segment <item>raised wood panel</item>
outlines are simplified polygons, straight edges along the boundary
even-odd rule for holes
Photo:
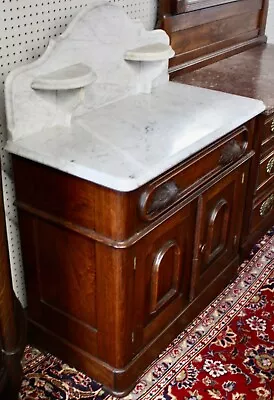
[[[176,51],[176,55],[184,52],[188,52],[197,49],[207,46],[217,42],[222,42],[238,36],[247,32],[258,30],[258,12],[253,12],[251,13],[247,13],[243,15],[236,16],[212,22],[209,24],[203,24],[198,27],[195,27],[184,30],[183,36],[181,31],[173,33],[171,37],[171,46]],[[245,22],[243,25],[243,18]]]
[[[142,346],[149,341],[160,332],[170,318],[176,317],[189,302],[190,280],[194,234],[194,223],[196,211],[196,201],[187,205],[149,235],[140,241],[134,250],[137,254],[135,288],[135,316],[136,336],[135,349]]]
[[[164,25],[166,30],[170,34],[180,31],[185,30],[218,21],[225,20],[238,16],[243,18],[247,13],[251,13],[258,12],[262,9],[263,1],[261,0],[243,0],[239,1],[234,1],[233,4],[229,4],[222,6],[206,8],[200,11],[188,13],[184,13],[176,15],[165,15]]]
[[[171,2],[171,9],[165,14],[160,14],[161,26],[169,34],[172,46],[177,54],[170,61],[170,73],[175,74],[182,70],[187,71],[199,68],[213,62],[227,57],[240,52],[265,41],[266,37],[264,35],[268,5],[268,0],[257,0],[223,1],[218,6],[219,0],[209,0],[210,6],[207,0],[196,1],[198,2]],[[186,5],[193,8],[190,12],[190,8],[184,9]]]
[[[227,264],[232,256],[237,254],[242,226],[242,218],[245,201],[246,176],[249,164],[245,164],[240,168],[224,178],[215,186],[200,197],[199,204],[197,222],[200,229],[197,231],[194,263],[193,280],[191,297],[197,296],[216,276],[222,272],[222,266]]]
[[[211,62],[215,62],[220,60],[227,56],[231,56],[235,54],[240,51],[246,50],[260,43],[261,39],[257,39],[258,32],[258,28],[256,30],[239,35],[220,42],[213,43],[207,46],[192,50],[188,52],[183,52],[177,55],[170,60],[170,68],[169,70],[171,78],[181,74],[181,68],[185,72],[192,71],[196,69],[207,65]]]
[[[211,212],[209,218],[208,226],[206,247],[205,256],[205,265],[209,265],[213,260],[221,254],[221,252],[225,249],[228,237],[229,220],[230,216],[229,207],[230,209],[228,202],[224,199],[222,197]]]
[[[150,305],[150,314],[152,314],[162,307],[173,297],[177,295],[179,290],[182,262],[182,251],[178,243],[174,240],[169,240],[155,253],[151,274],[151,286],[150,290],[151,294]]]
[[[195,10],[204,9],[204,8],[217,6],[221,4],[225,4],[233,2],[235,2],[235,0],[178,0],[176,1],[177,5],[176,9],[177,13],[180,13],[187,12]]]
[[[93,245],[89,240],[74,233],[61,230],[23,212],[19,212],[19,219],[24,265],[27,283],[28,309],[28,317],[42,326],[46,326],[53,334],[63,338],[86,350],[97,354],[96,308],[94,252]]]
[[[96,282],[95,247],[94,242],[71,231],[60,228],[38,219],[36,222],[35,233],[37,245],[37,261],[39,273],[39,279],[41,300],[61,313],[65,313],[68,318],[74,318],[95,328],[97,324],[96,319],[96,292],[95,294]],[[62,293],[66,293],[65,297]]]

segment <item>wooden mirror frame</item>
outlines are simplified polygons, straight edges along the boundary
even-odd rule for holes
[[[208,7],[212,7],[229,3],[236,1],[234,0],[159,0],[159,13],[160,15],[171,14],[177,14],[203,9]]]
[[[169,67],[171,78],[178,74],[200,68],[209,64],[231,56],[255,46],[266,42],[265,31],[269,0],[159,0],[157,27],[166,31],[170,38],[170,42],[172,47],[175,52],[175,56],[170,60]]]
[[[235,0],[158,0],[159,5],[158,6],[158,15],[160,20],[164,15],[174,15],[186,12],[205,9],[206,8],[211,7],[228,4],[237,1]],[[267,5],[266,9],[268,9],[268,0]]]

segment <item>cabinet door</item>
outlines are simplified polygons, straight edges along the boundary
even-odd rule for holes
[[[139,242],[135,249],[136,258],[135,293],[135,332],[136,346],[141,347],[152,339],[178,315],[179,315],[189,301],[190,279],[193,254],[194,228],[196,216],[196,202],[192,202],[184,207],[174,215],[158,226],[149,234]]]
[[[200,196],[197,215],[197,224],[193,268],[191,296],[192,299],[204,289],[237,257],[239,245],[239,241],[242,225],[243,211],[245,200],[245,180],[247,165],[245,164],[221,179]]]

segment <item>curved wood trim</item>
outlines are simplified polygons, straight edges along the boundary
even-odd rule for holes
[[[140,211],[140,215],[143,220],[148,221],[152,221],[160,215],[167,211],[168,208],[176,201],[180,194],[180,190],[174,181],[168,181],[164,182],[161,182],[157,185],[149,189],[141,195],[139,207]]]
[[[179,290],[179,279],[180,267],[181,251],[180,246],[174,240],[170,240],[164,244],[164,245],[157,253],[154,259],[152,270],[151,287],[150,310],[150,314],[153,314],[166,304]],[[159,300],[158,299],[159,274],[160,272],[161,264],[168,251],[174,247],[175,249],[174,253],[175,261],[173,271],[173,280],[171,289]]]
[[[229,207],[227,202],[225,199],[221,199],[217,204],[210,216],[209,221],[206,250],[205,255],[206,263],[208,264],[222,252],[225,247],[228,233],[229,211]],[[214,250],[213,248],[214,226],[217,218],[220,212],[224,207],[225,209],[224,216],[221,233],[220,242],[218,246]]]
[[[233,139],[227,143],[222,150],[221,155],[219,161],[220,166],[225,166],[233,162],[237,161],[240,157],[244,155],[246,151],[248,146],[248,142],[244,142],[240,143],[237,140]]]

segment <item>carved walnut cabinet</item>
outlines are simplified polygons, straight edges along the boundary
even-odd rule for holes
[[[131,192],[119,192],[14,155],[13,159],[24,263],[27,283],[30,336],[34,343],[56,354],[101,382],[114,393],[121,395],[129,391],[142,371],[157,355],[230,281],[235,275],[239,260],[238,255],[249,167],[254,154],[253,146],[254,120],[226,135],[148,183]]]

